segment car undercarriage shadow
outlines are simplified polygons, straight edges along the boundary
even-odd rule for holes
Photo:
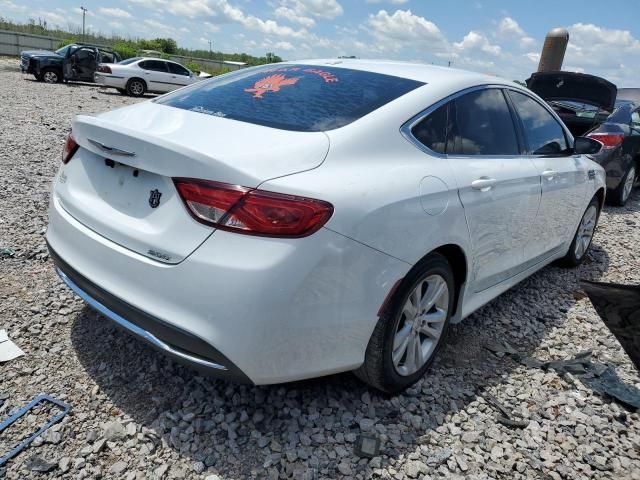
[[[448,416],[454,414],[482,395],[486,388],[502,385],[505,378],[517,365],[508,358],[499,358],[483,347],[487,341],[503,339],[520,351],[528,354],[534,351],[550,330],[563,325],[571,308],[580,300],[578,279],[598,280],[608,267],[608,255],[595,243],[584,264],[577,269],[563,269],[553,265],[545,268],[491,302],[460,324],[452,326],[448,341],[424,379],[401,395],[393,396],[382,395],[368,388],[349,373],[281,385],[256,387],[232,384],[208,378],[175,363],[116,327],[86,306],[72,325],[72,341],[79,360],[84,368],[116,408],[139,423],[156,431],[161,439],[161,448],[175,449],[180,456],[205,462],[211,473],[244,479],[254,473],[260,478],[266,477],[265,464],[298,478],[339,477],[338,465],[342,459],[328,454],[339,442],[348,450],[347,458],[353,458],[353,441],[361,431],[360,419],[373,419],[386,438],[382,446],[382,465],[414,451],[418,445],[429,445],[429,438]],[[360,473],[366,478],[372,472],[365,458],[354,465],[353,475]],[[288,470],[271,457],[278,449],[278,444]],[[299,471],[313,464],[315,472]],[[318,449],[328,449],[321,455],[316,455]]]

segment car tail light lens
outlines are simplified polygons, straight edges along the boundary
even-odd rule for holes
[[[110,74],[112,73],[112,71],[110,67],[106,65],[99,65],[97,69],[98,72]]]
[[[72,132],[69,132],[66,138],[63,150],[62,159],[63,164],[67,164],[76,152],[78,150],[79,146],[75,141],[73,137]]]
[[[607,149],[611,149],[617,147],[623,142],[624,138],[624,134],[606,133],[596,133],[587,134],[587,137],[591,138],[598,141],[603,144],[603,148]]]
[[[333,205],[323,201],[290,195],[264,191],[216,182],[192,179],[176,178],[174,182],[181,197],[192,216],[201,223],[225,230],[252,235],[296,238],[310,235],[322,227],[329,219],[333,212]]]

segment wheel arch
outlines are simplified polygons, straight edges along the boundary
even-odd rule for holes
[[[599,211],[601,212],[604,206],[605,198],[605,187],[601,187],[595,192],[594,197],[598,198],[599,203],[600,207]]]
[[[126,83],[127,87],[132,81],[137,80],[138,80],[142,82],[145,88],[145,91],[148,91],[148,85],[145,79],[142,78],[137,76],[133,76],[128,79]]]
[[[391,289],[380,308],[378,314],[380,316],[385,312],[391,301],[396,291],[406,277],[432,254],[437,253],[443,256],[450,264],[454,278],[455,284],[454,310],[452,314],[452,322],[456,323],[460,321],[460,316],[462,309],[463,288],[466,282],[469,269],[468,260],[467,256],[462,247],[457,244],[450,243],[436,247],[427,253],[415,263],[413,267],[408,271],[406,275],[398,280]]]

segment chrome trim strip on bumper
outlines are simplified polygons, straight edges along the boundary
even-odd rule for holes
[[[94,309],[112,320],[127,330],[145,340],[166,353],[179,357],[187,361],[198,364],[205,367],[220,370],[228,370],[222,365],[208,361],[198,357],[192,356],[174,348],[159,339],[151,333],[130,322],[100,303],[85,292],[70,279],[60,268],[56,267],[56,271],[65,284]]]

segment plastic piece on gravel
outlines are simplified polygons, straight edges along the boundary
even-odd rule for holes
[[[8,336],[5,330],[0,330],[0,363],[6,362],[14,359],[24,355],[24,352],[8,338]]]
[[[11,257],[12,257],[15,255],[15,251],[13,249],[9,248],[2,248],[4,249],[0,249],[0,258]]]
[[[62,410],[55,415],[35,432],[28,437],[24,439],[14,447],[7,453],[0,457],[0,468],[9,460],[14,457],[33,442],[37,437],[43,433],[60,420],[70,411],[71,407],[67,404],[48,395],[42,394],[39,395],[12,415],[0,423],[0,433],[20,418],[26,414],[38,404],[51,403]]]
[[[638,370],[640,370],[640,286],[595,282],[581,280],[581,286],[587,294],[602,320],[618,340]]]

